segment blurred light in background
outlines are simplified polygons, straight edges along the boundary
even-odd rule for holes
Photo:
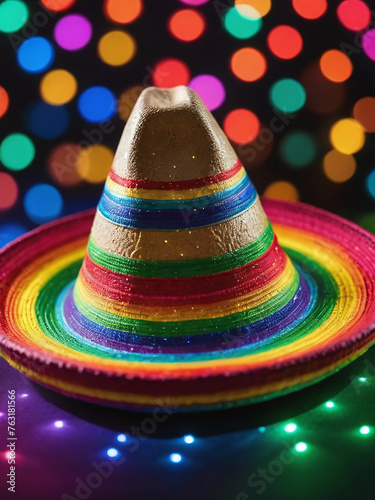
[[[277,181],[270,184],[266,189],[264,193],[264,197],[271,198],[282,199],[292,201],[299,201],[299,195],[298,191],[295,186],[291,183],[286,181]]]
[[[285,25],[281,25],[272,29],[268,34],[267,41],[269,48],[274,55],[282,59],[288,60],[294,58],[301,52],[303,45],[303,41],[299,32],[293,27]]]
[[[271,0],[235,0],[235,5],[241,13],[241,6],[249,6],[256,10],[259,15],[259,16],[264,17],[270,11],[271,7]],[[246,9],[244,12],[246,15]]]
[[[174,13],[169,20],[168,25],[169,30],[172,35],[179,40],[186,42],[190,42],[199,38],[204,32],[206,25],[203,15],[197,11],[192,9],[184,9]]]
[[[261,52],[256,49],[247,47],[238,50],[232,55],[230,63],[231,69],[235,76],[244,81],[249,82],[255,81],[264,76],[267,68],[267,63],[265,58]]]
[[[211,111],[216,109],[221,106],[225,99],[225,91],[224,87],[222,83],[219,79],[212,75],[207,74],[203,74],[195,77],[189,82],[189,87],[193,89],[202,99],[207,108]]]
[[[68,51],[75,51],[83,48],[88,44],[92,36],[92,28],[91,24],[87,18],[80,14],[70,14],[59,20],[56,25],[54,31],[54,36],[56,41],[60,47]]]
[[[342,82],[348,79],[351,75],[353,70],[353,66],[350,60],[347,55],[340,51],[335,49],[326,51],[321,57],[320,60],[320,66],[321,70],[325,77],[334,82]]]
[[[139,96],[144,89],[144,87],[140,85],[137,85],[130,87],[123,92],[120,96],[118,102],[118,112],[120,117],[125,121],[127,121],[132,110]]]
[[[2,118],[4,116],[8,109],[9,105],[9,96],[6,90],[1,86],[0,87],[0,118]]]
[[[128,33],[121,31],[111,31],[103,36],[100,40],[98,46],[98,53],[101,60],[107,64],[113,66],[120,66],[129,62],[134,56],[137,49],[137,45],[135,39]]]
[[[188,85],[191,77],[189,67],[182,61],[178,59],[173,58],[169,58],[158,62],[155,66],[153,70],[152,75],[153,82],[157,87],[168,88],[180,85]]]
[[[81,149],[81,147],[75,143],[71,142],[67,142],[58,145],[52,150],[47,159],[47,167],[50,177],[58,184],[65,187],[71,187],[80,183],[82,179],[78,172],[77,163]]]
[[[366,54],[371,60],[375,61],[375,29],[371,29],[364,34],[361,41],[363,49]]]
[[[46,184],[36,184],[29,189],[26,194],[24,200],[24,206],[26,213],[31,220],[37,224],[41,224],[55,219],[60,215],[63,207],[63,199],[59,191],[53,186]]]
[[[306,19],[313,20],[317,19],[322,16],[326,12],[327,8],[327,0],[292,0],[293,7],[298,14],[302,17]]]
[[[27,119],[26,119],[29,129],[37,136],[44,139],[55,139],[64,133],[68,128],[70,121],[69,113],[64,106],[53,106],[41,101],[37,101],[30,106],[26,114]]]
[[[100,86],[95,86],[87,89],[80,95],[78,103],[78,109],[82,117],[89,122],[98,123],[109,119],[117,112],[117,101],[115,96],[109,88]]]
[[[106,16],[112,21],[121,24],[126,24],[130,23],[134,21],[142,14],[143,8],[143,4],[142,0],[105,0],[103,9]]]
[[[286,78],[277,82],[271,87],[270,94],[270,98],[271,102],[276,108],[285,113],[292,113],[301,109],[305,103],[306,99],[306,93],[302,85],[297,80]]]
[[[258,118],[252,111],[245,109],[236,109],[228,113],[224,120],[223,125],[224,130],[227,136],[234,142],[241,145],[252,142],[258,135],[260,128],[260,123]]]
[[[114,154],[113,150],[106,146],[102,145],[94,145],[80,150],[77,160],[77,169],[78,173],[82,179],[90,183],[100,183],[104,182],[108,174],[113,160]]]
[[[23,134],[19,133],[14,133],[7,136],[2,142],[0,146],[0,159],[4,166],[10,170],[19,171],[17,170],[22,170],[29,166],[33,160],[35,155],[35,148],[33,143],[30,138]]]
[[[347,154],[352,154],[358,152],[363,147],[365,140],[365,134],[362,126],[355,120],[350,118],[346,118],[338,121],[333,125],[330,131],[330,140],[333,147],[342,153]]]
[[[359,99],[355,105],[353,111],[354,117],[362,126],[366,132],[375,133],[375,97],[364,97]]]
[[[336,183],[340,183],[345,182],[351,178],[354,174],[356,170],[356,161],[354,157],[355,156],[344,154],[336,150],[331,150],[324,156],[323,163],[324,172],[328,179]]]
[[[287,164],[293,167],[298,168],[304,167],[310,164],[315,160],[317,153],[317,145],[315,139],[311,134],[304,132],[292,132],[285,136],[280,145],[280,150],[281,156]]]
[[[50,67],[54,60],[55,56],[55,52],[51,43],[47,39],[37,36],[25,40],[19,47],[17,54],[18,63],[24,71],[31,73],[39,73],[44,71]]]
[[[257,10],[252,7],[245,5],[246,6],[234,7],[230,7],[224,17],[224,26],[228,32],[233,36],[240,39],[245,39],[250,38],[259,32],[262,26],[262,20]]]
[[[28,9],[24,2],[19,0],[4,0],[0,5],[0,31],[7,33],[12,33],[18,31],[25,24],[28,19]]]
[[[371,13],[369,8],[363,1],[359,0],[346,0],[341,2],[337,9],[338,18],[344,27],[350,30],[355,31],[359,31],[365,29],[369,25],[371,18]]]
[[[17,201],[19,193],[18,186],[16,182],[12,176],[4,172],[0,172],[0,211],[7,210],[14,206]]]
[[[63,11],[68,9],[75,4],[76,0],[41,0],[42,5],[43,5],[52,11],[57,12]]]
[[[74,76],[68,71],[61,69],[57,69],[46,74],[42,79],[40,83],[40,93],[43,100],[47,103],[53,105],[62,105],[72,100],[76,94],[77,90],[77,82]]]

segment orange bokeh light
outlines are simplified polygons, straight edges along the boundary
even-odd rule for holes
[[[193,41],[200,37],[205,30],[206,24],[204,17],[198,11],[191,9],[183,9],[174,13],[169,20],[168,24],[169,30],[174,37],[182,41],[188,42]]]
[[[362,125],[366,132],[375,133],[375,97],[364,97],[357,101],[354,107],[354,118]]]
[[[292,3],[295,10],[300,16],[306,19],[312,20],[317,19],[325,13],[327,9],[327,0],[293,0]]]
[[[58,12],[66,10],[72,6],[76,1],[77,0],[41,0],[41,3],[47,8],[52,11]]]
[[[230,64],[231,69],[236,76],[243,81],[250,82],[258,80],[265,74],[267,67],[267,63],[265,58],[261,52],[253,48],[246,47],[240,49],[234,53],[231,59]]]
[[[340,51],[335,49],[326,51],[321,57],[320,60],[320,66],[321,70],[325,77],[334,82],[342,82],[346,80],[351,76],[353,69],[352,63],[351,62],[347,55]]]
[[[267,198],[273,198],[286,200],[293,201],[299,201],[299,195],[298,191],[295,186],[291,183],[286,181],[277,181],[270,184],[266,189],[263,196]]]
[[[106,0],[104,4],[104,11],[107,17],[111,20],[117,23],[122,24],[127,24],[132,22],[136,20],[141,14],[143,10],[143,0]]]
[[[227,114],[222,125],[227,136],[234,142],[241,145],[252,142],[258,135],[260,128],[260,123],[258,118],[252,111],[242,108],[236,109]]]
[[[180,85],[186,85],[189,83],[191,75],[188,66],[182,61],[174,58],[170,58],[161,61],[157,63],[154,69],[152,76],[154,84],[158,87],[165,88],[169,88]]]
[[[287,25],[280,25],[271,30],[267,38],[268,45],[273,54],[282,59],[291,59],[297,56],[301,52],[303,45],[303,41],[299,32],[294,28]]]
[[[1,85],[0,87],[0,118],[4,116],[8,109],[9,105],[9,97],[7,92]]]

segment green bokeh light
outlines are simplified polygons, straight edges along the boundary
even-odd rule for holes
[[[310,134],[303,132],[296,132],[288,135],[282,142],[280,148],[280,152],[283,160],[291,166],[297,168],[305,167],[313,162],[316,157],[317,151],[317,147],[316,142]]]
[[[297,428],[296,424],[292,423],[288,423],[284,428],[284,429],[287,433],[291,433],[295,432]]]
[[[329,408],[333,408],[335,406],[334,402],[330,401],[327,401],[325,404],[326,407]]]
[[[367,213],[362,215],[361,215],[357,221],[359,225],[371,232],[375,234],[375,213]],[[360,378],[365,378],[363,377],[362,377]]]
[[[19,30],[26,22],[28,18],[29,13],[27,7],[23,1],[17,0],[6,0],[0,4],[0,31],[7,33],[12,33]]]
[[[254,16],[247,15],[245,16],[243,12],[241,14],[236,7],[231,7],[226,13],[224,19],[224,25],[226,30],[233,36],[240,39],[245,39],[250,38],[260,31],[262,25],[262,21],[261,17],[254,12]]]
[[[296,444],[295,447],[294,447],[297,452],[302,453],[306,451],[307,449],[307,444],[303,442],[300,442]]]
[[[360,434],[365,435],[366,435],[370,434],[370,430],[369,426],[365,425],[366,426],[362,426],[359,430]]]
[[[279,110],[285,113],[292,113],[302,108],[306,100],[306,92],[302,85],[294,79],[282,79],[277,82],[271,87],[270,96],[271,103]]]
[[[0,159],[5,167],[11,170],[21,170],[25,168],[33,161],[35,154],[35,148],[33,143],[25,134],[15,133],[6,137],[1,144],[0,149]]]

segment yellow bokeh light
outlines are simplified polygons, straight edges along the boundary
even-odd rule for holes
[[[333,147],[342,153],[349,155],[358,152],[363,147],[365,140],[365,136],[364,129],[358,121],[350,118],[340,120],[333,125],[330,131],[330,141]]]
[[[356,161],[354,157],[355,156],[344,154],[336,150],[330,150],[325,156],[323,160],[323,167],[325,175],[332,181],[337,183],[341,183],[346,181],[350,179],[354,174],[356,170]]]
[[[271,0],[235,0],[235,5],[241,14],[245,16],[246,18],[246,10],[241,9],[241,6],[248,6],[253,8],[259,13],[260,17],[263,17],[270,11],[271,7]]]
[[[74,76],[68,71],[61,69],[57,69],[46,74],[40,82],[40,93],[43,100],[49,104],[54,105],[62,105],[67,103],[76,95],[77,89],[77,82]]]
[[[81,151],[77,160],[77,167],[80,177],[90,183],[100,183],[105,181],[111,166],[113,160],[114,154],[113,150],[103,145],[93,145],[81,150]]]
[[[294,185],[289,182],[285,181],[277,181],[270,184],[266,189],[264,193],[264,197],[269,198],[273,198],[294,201],[299,201],[299,195],[298,191]]]
[[[120,66],[126,64],[134,57],[137,46],[135,40],[131,35],[123,31],[111,31],[103,36],[100,40],[98,46],[98,54],[102,61],[111,66]]]

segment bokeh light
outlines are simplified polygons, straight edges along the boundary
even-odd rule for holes
[[[363,49],[366,54],[371,60],[375,61],[375,29],[372,29],[368,31],[362,36],[361,42]]]
[[[18,186],[16,182],[12,176],[4,172],[0,172],[0,211],[8,210],[14,206],[18,198],[19,191]]]
[[[312,20],[317,19],[325,13],[327,9],[327,0],[292,0],[293,7],[298,14],[302,17],[306,19]]]
[[[144,87],[140,85],[135,85],[125,90],[120,96],[118,100],[118,112],[120,117],[125,121],[127,121],[134,106],[137,100],[141,93],[144,89]]]
[[[19,133],[14,133],[7,136],[2,142],[0,146],[0,160],[6,168],[16,171],[24,169],[30,165],[34,158],[35,154],[35,148],[33,143],[30,138],[23,134]]]
[[[191,435],[185,435],[183,439],[186,444],[190,444],[194,443],[195,440],[193,436]]]
[[[297,425],[294,423],[289,423],[285,425],[284,430],[288,433],[292,433],[296,431],[297,429]]]
[[[324,172],[328,179],[336,183],[340,183],[345,182],[351,178],[354,174],[356,170],[357,165],[354,156],[347,154],[342,153],[334,149],[328,152],[324,157],[323,162],[323,166]]]
[[[32,132],[39,137],[45,139],[54,139],[62,135],[67,129],[69,125],[70,119],[67,109],[63,106],[53,106],[42,101],[37,101],[30,106],[27,115],[27,125]]]
[[[43,100],[47,103],[53,105],[62,105],[72,100],[77,91],[77,81],[73,74],[63,69],[57,69],[46,74],[40,82],[40,93]]]
[[[199,38],[204,32],[206,24],[205,20],[202,14],[195,10],[191,9],[184,9],[174,13],[169,20],[168,25],[169,30],[174,37],[181,41],[190,42]]]
[[[86,46],[90,40],[92,35],[92,28],[91,24],[87,18],[80,14],[70,14],[59,20],[56,25],[54,31],[54,38],[60,47],[68,51],[74,51],[79,50]]]
[[[116,98],[110,89],[100,86],[94,86],[96,87],[91,87],[83,92],[79,98],[78,107],[80,113],[84,119],[90,122],[97,123],[110,119],[117,111],[117,103]]]
[[[105,0],[104,7],[104,12],[107,17],[112,21],[116,23],[122,24],[126,24],[134,22],[142,13],[143,9],[143,0]]]
[[[336,111],[339,110],[345,101],[347,94],[346,88],[344,83],[338,83],[327,79],[322,73],[320,69],[319,62],[315,62],[308,65],[303,71],[300,77],[300,82],[306,90],[306,108],[311,111],[317,114],[327,115]]]
[[[117,440],[120,442],[126,442],[127,438],[125,434],[120,434],[117,436]]]
[[[0,248],[5,245],[9,243],[26,232],[28,229],[21,224],[17,222],[7,222],[0,225]]]
[[[247,82],[255,81],[261,78],[265,74],[267,67],[267,63],[265,58],[261,52],[256,49],[247,47],[238,50],[231,56],[230,66],[233,73],[240,79]]]
[[[118,450],[114,448],[109,448],[106,453],[107,453],[107,456],[111,458],[117,457],[119,454]]]
[[[334,82],[342,82],[348,79],[351,75],[353,70],[353,66],[348,56],[339,50],[334,49],[326,51],[321,57],[320,60],[320,66],[321,70],[325,77]]]
[[[55,219],[60,215],[63,207],[63,199],[59,191],[53,186],[43,183],[41,184],[37,184],[31,187],[27,192],[24,198],[24,207],[27,215],[31,220],[37,224],[41,224]]]
[[[189,67],[182,61],[178,59],[173,58],[169,58],[161,61],[156,64],[152,73],[153,82],[157,87],[166,88],[171,88],[175,86],[182,85],[187,85],[191,78]]]
[[[225,99],[225,91],[224,87],[222,83],[219,79],[212,75],[207,74],[203,74],[195,77],[189,82],[189,87],[195,91],[202,99],[207,108],[211,111],[216,109],[221,106]]]
[[[368,192],[372,198],[373,199],[375,199],[375,168],[373,168],[367,177],[366,181],[366,185]]]
[[[369,25],[371,18],[371,13],[369,7],[363,1],[359,0],[345,0],[339,4],[337,10],[337,14],[340,21],[344,27],[350,30],[355,31],[359,31],[365,29]]]
[[[47,167],[50,177],[58,184],[65,187],[71,187],[79,184],[82,180],[78,172],[77,163],[81,149],[80,145],[70,142],[60,144],[55,148],[51,152],[47,158]]]
[[[169,457],[171,462],[176,463],[177,463],[181,462],[182,458],[182,456],[180,454],[176,453],[171,453]]]
[[[102,183],[106,178],[111,167],[114,155],[113,150],[106,146],[102,145],[93,145],[81,150],[77,159],[77,171],[82,179],[90,183]]]
[[[235,0],[235,5],[241,13],[241,6],[249,6],[256,10],[259,14],[262,18],[263,17],[271,10],[272,3],[271,5],[271,0]],[[246,14],[246,11],[243,12]]]
[[[366,132],[375,133],[375,97],[364,97],[359,99],[355,105],[353,111],[354,117],[362,126]]]
[[[286,78],[277,82],[271,87],[270,94],[270,98],[271,102],[276,108],[285,113],[292,113],[302,108],[306,100],[306,93],[302,85],[294,79]]]
[[[307,449],[307,444],[303,442],[300,442],[296,444],[295,447],[294,447],[297,452],[302,453],[306,451]]]
[[[39,73],[44,71],[50,67],[53,62],[55,57],[55,53],[51,43],[47,39],[37,36],[25,40],[19,47],[17,55],[18,62],[22,69],[30,73]]]
[[[287,181],[277,181],[270,184],[266,189],[264,193],[264,197],[269,198],[281,199],[285,200],[294,201],[299,201],[299,194],[297,188],[291,183]]]
[[[359,151],[363,147],[365,140],[364,130],[360,123],[353,119],[349,118],[345,118],[338,121],[333,125],[330,131],[330,141],[333,147],[344,154],[353,154]]]
[[[64,424],[62,420],[58,420],[54,422],[54,426],[57,428],[61,428],[65,425]]]
[[[122,31],[111,31],[103,36],[100,40],[98,46],[98,53],[101,60],[107,64],[113,66],[120,66],[129,62],[134,56],[136,52],[137,46],[136,42],[130,34]]]
[[[241,8],[233,7],[229,8],[224,17],[224,25],[227,31],[233,36],[240,39],[245,39],[250,38],[259,32],[262,26],[262,19],[256,9],[246,5],[246,10],[243,5]]]
[[[1,86],[0,87],[0,118],[2,118],[4,116],[8,109],[9,105],[9,96],[6,90]]]
[[[335,405],[333,401],[328,401],[325,403],[325,407],[327,408],[331,408],[330,409],[334,407]]]
[[[283,158],[286,163],[293,167],[298,168],[304,167],[312,163],[316,157],[317,151],[317,145],[315,139],[311,134],[304,132],[293,132],[286,136],[281,143],[280,148],[281,157]]]
[[[24,1],[17,0],[4,0],[0,5],[0,31],[7,33],[12,33],[17,31],[22,28],[25,24],[28,18],[28,9]]]
[[[223,124],[223,128],[227,136],[234,142],[241,145],[252,142],[258,135],[260,128],[260,123],[258,117],[251,111],[247,109],[235,109],[228,113],[225,118]]]
[[[76,1],[77,0],[41,0],[41,3],[50,10],[56,12],[60,12],[68,9],[74,5]]]
[[[279,25],[271,30],[267,38],[268,45],[272,53],[279,58],[287,60],[296,57],[301,52],[303,45],[303,40],[299,32],[293,27],[286,25]]]
[[[370,427],[366,425],[362,426],[359,430],[360,434],[365,435],[366,435],[370,434]]]

